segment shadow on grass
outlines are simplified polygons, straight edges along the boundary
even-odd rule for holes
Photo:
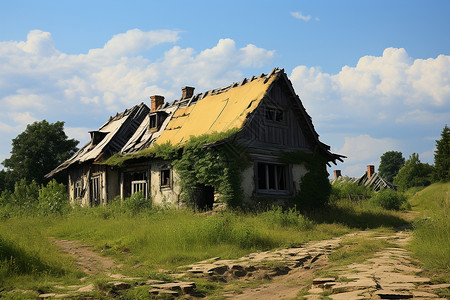
[[[395,228],[409,223],[404,219],[386,211],[366,210],[360,210],[349,207],[340,207],[332,205],[322,209],[306,211],[303,214],[316,223],[326,223],[328,224],[337,223],[345,225],[351,228],[364,229],[372,229],[380,227],[390,227]]]
[[[59,267],[52,266],[42,261],[37,253],[32,253],[15,244],[11,241],[5,240],[0,235],[0,277],[3,275],[21,274],[22,275],[27,274],[29,275],[39,273],[58,275],[65,275],[67,271]]]

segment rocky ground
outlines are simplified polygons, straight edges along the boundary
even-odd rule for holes
[[[129,277],[111,273],[119,267],[110,259],[97,254],[88,247],[72,241],[54,240],[61,250],[73,256],[78,266],[89,275],[105,273],[110,279],[107,297],[120,297],[121,291],[139,286],[147,286],[149,295],[158,298],[172,298],[179,297],[189,299],[206,297],[196,291],[196,283],[199,279],[217,282],[230,283],[239,282],[251,287],[230,290],[223,293],[222,298],[237,299],[323,299],[327,297],[333,299],[440,299],[435,290],[442,288],[449,288],[450,284],[431,285],[430,279],[417,275],[422,271],[404,247],[412,236],[409,231],[401,231],[394,234],[378,234],[368,231],[362,231],[339,237],[317,242],[311,242],[298,247],[252,253],[235,260],[223,260],[217,257],[179,268],[177,272],[169,274],[177,280],[169,281],[160,281]],[[344,241],[350,238],[354,239],[359,237],[387,240],[396,246],[384,249],[362,263],[355,263],[333,270],[334,277],[316,277],[315,272],[331,267],[327,257],[335,249],[341,246]],[[41,298],[71,298],[81,295],[87,295],[95,289],[93,284],[68,287],[59,287],[65,292],[38,295]],[[262,283],[255,287],[255,282]]]

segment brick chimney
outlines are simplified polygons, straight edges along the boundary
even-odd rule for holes
[[[334,178],[337,179],[342,176],[341,174],[341,170],[334,170]]]
[[[192,97],[194,93],[194,89],[195,89],[194,87],[186,86],[182,88],[182,95],[181,99],[185,99],[190,98]]]
[[[375,172],[375,166],[373,165],[367,165],[367,178],[371,178]]]
[[[154,96],[150,96],[151,102],[151,111],[155,111],[161,106],[164,104],[164,96],[156,95],[152,95]]]

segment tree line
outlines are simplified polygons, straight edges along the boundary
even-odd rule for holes
[[[436,149],[434,155],[434,165],[421,162],[417,153],[412,153],[406,161],[401,152],[395,151],[389,151],[384,153],[381,157],[379,169],[379,175],[383,178],[392,183],[399,186],[402,191],[412,187],[421,186],[426,186],[434,182],[441,181],[450,181],[450,129],[446,124],[442,131],[440,140],[436,140]]]

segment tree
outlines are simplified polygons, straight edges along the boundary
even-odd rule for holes
[[[441,134],[441,139],[436,141],[436,149],[434,157],[435,170],[433,175],[433,179],[437,181],[441,180],[446,181],[450,180],[450,129],[446,124]]]
[[[2,164],[11,171],[16,179],[20,179],[25,178],[28,182],[34,180],[39,184],[47,182],[44,176],[76,152],[78,141],[74,139],[69,139],[64,132],[64,122],[49,123],[45,120],[28,125],[25,131],[12,140],[12,146],[11,157],[4,160]]]
[[[400,189],[405,190],[412,187],[417,186],[426,186],[432,183],[431,177],[434,167],[426,163],[421,163],[419,159],[419,155],[417,153],[413,153],[405,163],[405,164],[399,171],[397,175],[394,179],[393,183],[400,186]]]
[[[395,151],[389,151],[384,153],[381,157],[381,159],[379,169],[379,175],[383,178],[390,182],[393,182],[394,178],[405,163],[405,158],[403,157],[401,152]]]
[[[13,191],[16,179],[14,177],[14,173],[10,170],[0,170],[0,194],[4,191],[6,190]]]

